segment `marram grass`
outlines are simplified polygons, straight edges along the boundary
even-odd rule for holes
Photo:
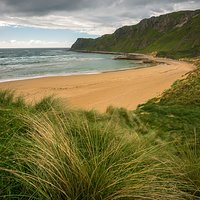
[[[138,128],[134,129],[134,126],[139,126],[143,123],[129,112],[123,109],[116,110],[109,108],[107,114],[102,115],[94,112],[77,111],[69,109],[63,109],[59,103],[51,98],[46,98],[36,105],[30,106],[21,106],[21,104],[15,104],[16,99],[12,98],[9,102],[9,112],[6,108],[5,100],[0,101],[0,123],[1,127],[0,138],[0,198],[5,199],[58,199],[83,200],[140,199],[194,199],[198,197],[199,179],[199,160],[195,160],[199,156],[199,151],[190,151],[190,157],[186,156],[180,148],[184,146],[176,146],[175,143],[155,142],[157,136],[151,131],[146,130],[145,136],[135,132]],[[187,171],[189,165],[190,171]]]
[[[146,198],[149,199],[158,199],[162,198],[169,199],[172,197],[179,199],[180,194],[176,192],[174,181],[171,177],[163,177],[162,173],[169,173],[166,168],[161,170],[163,164],[156,158],[157,147],[153,147],[142,142],[137,135],[124,135],[108,124],[100,125],[94,123],[90,124],[86,119],[80,118],[73,114],[65,120],[61,119],[58,114],[54,113],[49,116],[40,116],[28,117],[25,119],[29,126],[28,136],[19,139],[23,144],[22,148],[17,151],[16,158],[21,165],[26,166],[23,172],[16,170],[12,172],[24,181],[26,187],[31,187],[32,191],[36,191],[34,198],[45,199],[138,199]]]

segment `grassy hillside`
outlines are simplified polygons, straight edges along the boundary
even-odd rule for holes
[[[199,145],[200,139],[200,106],[199,95],[200,81],[199,77],[200,67],[190,73],[186,79],[177,82],[159,98],[151,100],[134,111],[127,111],[126,109],[109,107],[106,113],[100,114],[95,111],[73,110],[64,106],[57,100],[51,97],[46,98],[34,105],[27,105],[21,97],[16,97],[12,91],[0,91],[0,199],[85,199],[188,199],[200,199],[200,149]]]
[[[139,24],[131,26],[126,26],[121,28],[117,30],[112,34],[108,35],[104,35],[96,39],[86,39],[80,38],[72,45],[71,50],[107,51],[124,52],[135,52],[146,53],[157,52],[159,56],[165,56],[175,58],[186,57],[191,57],[200,55],[200,10],[195,11],[182,11],[168,14],[157,17],[153,17],[149,19],[142,20]]]
[[[182,194],[181,189],[183,186],[183,182],[179,182],[174,178],[170,166],[166,168],[166,164],[162,161],[159,151],[162,146],[158,145],[152,145],[150,141],[141,137],[133,131],[117,123],[111,119],[112,117],[108,115],[100,115],[94,112],[75,111],[58,107],[59,103],[55,103],[51,98],[45,99],[36,105],[32,106],[26,106],[22,100],[15,99],[11,92],[1,92],[1,118],[0,123],[1,127],[0,148],[0,178],[1,199],[111,199],[156,198],[164,197],[169,199],[172,195],[175,199],[192,195],[188,193]]]
[[[140,117],[141,119],[148,127],[158,131],[159,135],[162,139],[169,139],[191,137],[195,135],[193,134],[198,134],[198,137],[200,137],[200,99],[199,101],[200,93],[200,62],[195,64],[199,67],[192,72],[191,71],[186,79],[176,81],[170,89],[164,92],[160,98],[155,98],[143,105],[140,105],[136,112]]]

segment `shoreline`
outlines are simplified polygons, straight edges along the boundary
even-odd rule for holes
[[[114,72],[130,70],[134,70],[151,67],[152,67],[157,65],[161,63],[156,61],[155,62],[155,58],[149,55],[136,53],[115,52],[101,51],[96,51],[78,50],[74,51],[69,49],[68,51],[71,51],[85,53],[106,54],[116,55],[117,57],[112,58],[115,60],[129,60],[140,61],[140,63],[138,63],[142,66],[136,67],[123,68],[121,69],[111,70],[95,72],[75,73],[67,74],[57,74],[53,75],[49,74],[41,76],[17,78],[0,80],[0,84],[3,83],[13,82],[18,81],[28,80],[44,78],[53,77],[60,77],[67,76],[65,77],[72,76],[87,75],[100,74]]]
[[[57,75],[59,74],[55,75],[46,75],[42,76],[28,77],[20,78],[18,79],[19,78],[14,79],[0,80],[0,84],[2,83],[6,83],[20,81],[31,80],[44,78],[57,77],[61,77],[76,76],[83,75],[87,75],[100,74],[105,72],[97,72],[95,73],[80,73],[74,74],[76,73],[72,74],[65,74],[61,75],[63,74]]]
[[[181,79],[183,75],[196,68],[192,64],[181,61],[163,58],[155,58],[152,56],[144,55],[158,63],[150,66],[125,69],[94,74],[87,74],[64,76],[57,76],[38,78],[23,80],[12,81],[0,83],[0,89],[7,89],[16,90],[17,95],[22,95],[28,103],[35,103],[44,97],[53,95],[59,98],[64,102],[75,108],[90,109],[95,109],[103,113],[109,105],[119,107],[123,107],[134,110],[138,105],[144,103],[152,98],[160,95],[165,90],[169,88],[177,79]]]
[[[104,74],[104,73],[117,72],[132,70],[137,70],[145,68],[148,68],[156,66],[156,64],[146,64],[146,67],[144,63],[142,66],[140,67],[133,67],[120,69],[114,70],[103,71],[95,72],[78,73],[65,74],[61,75],[63,74],[48,75],[32,77],[28,77],[12,79],[4,80],[0,80],[0,84],[3,83],[13,82],[20,81],[30,80],[37,79],[45,78],[58,77],[65,77],[76,76],[89,75]]]
[[[146,63],[147,59],[144,59],[145,54],[129,53],[121,52],[117,52],[99,51],[91,51],[81,50],[73,51],[69,49],[68,50],[68,51],[86,53],[103,54],[107,54],[116,55],[116,57],[113,57],[113,60],[132,60],[139,64],[141,66],[123,68],[121,69],[113,69],[104,71],[88,72],[77,72],[58,74],[48,74],[35,76],[29,77],[20,77],[8,79],[4,79],[0,80],[0,84],[3,83],[18,81],[29,80],[42,78],[51,77],[73,76],[82,75],[89,75],[106,73],[113,72],[136,69],[150,67],[155,65],[159,63],[153,62],[147,62]],[[129,58],[129,56],[134,56],[132,55],[136,56],[136,59],[132,58],[134,57]],[[137,56],[140,56],[138,59]],[[25,49],[27,48],[23,48],[21,49]],[[148,59],[149,61],[152,59]],[[123,58],[120,57],[123,56]]]

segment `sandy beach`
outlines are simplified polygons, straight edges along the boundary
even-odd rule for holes
[[[194,69],[193,65],[185,62],[159,58],[155,58],[151,57],[155,60],[163,63],[152,67],[112,72],[90,75],[65,76],[57,77],[38,78],[36,79],[25,80],[0,83],[0,89],[9,89],[16,90],[16,93],[24,96],[29,103],[33,103],[45,96],[54,95],[71,106],[78,108],[91,109],[95,109],[102,112],[110,105],[118,107],[124,107],[130,109],[135,109],[140,104],[144,103],[150,99],[159,95],[166,89],[170,88],[174,81],[183,77],[188,72]]]

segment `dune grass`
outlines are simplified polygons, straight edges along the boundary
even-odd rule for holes
[[[185,138],[185,136],[190,137],[190,138],[194,136],[194,129],[196,129],[197,136],[200,137],[200,74],[200,61],[195,61],[197,68],[193,71],[188,74],[187,78],[180,80],[176,81],[169,90],[167,90],[163,93],[161,97],[152,99],[145,104],[139,106],[135,113],[146,125],[147,127],[158,131],[161,138],[164,139],[172,139],[181,137]]]
[[[199,185],[198,179],[199,170],[195,152],[190,152],[191,158],[185,159],[187,154],[177,155],[178,150],[171,143],[163,142],[155,142],[157,136],[151,130],[147,135],[137,134],[138,127],[142,126],[142,122],[134,115],[130,112],[124,109],[117,109],[109,107],[106,114],[100,114],[94,111],[89,112],[76,110],[62,109],[52,97],[46,98],[35,105],[15,104],[17,98],[13,97],[8,100],[8,98],[1,99],[0,109],[1,115],[0,122],[1,126],[0,149],[1,156],[0,159],[0,187],[1,191],[0,196],[3,199],[119,199],[176,199],[191,198],[198,195]],[[188,167],[195,171],[192,173],[186,173]],[[12,109],[7,110],[7,104],[4,100],[8,102]],[[10,91],[3,91],[2,93],[10,95]],[[191,183],[191,177],[195,177],[195,181]]]
[[[175,174],[178,175],[181,180],[186,182],[187,186],[188,187],[183,188],[183,190],[191,194],[191,195],[196,197],[196,199],[200,199],[200,159],[199,154],[200,156],[200,151],[199,142],[200,142],[199,138],[196,134],[196,132],[194,132],[194,136],[192,139],[186,138],[184,143],[180,145],[181,144],[178,144],[174,145],[174,146],[176,150],[176,154],[173,154],[171,161],[172,167]]]
[[[162,96],[158,98],[154,98],[145,104],[139,106],[135,113],[147,127],[147,129],[153,129],[157,134],[157,141],[170,141],[172,147],[167,149],[173,152],[169,153],[170,159],[169,166],[172,166],[172,172],[182,180],[180,181],[186,181],[187,188],[181,190],[188,192],[190,194],[195,196],[195,199],[199,199],[200,195],[199,181],[200,179],[200,162],[199,158],[200,154],[200,149],[199,145],[200,141],[200,104],[199,99],[200,79],[200,63],[199,58],[188,60],[194,63],[197,67],[194,71],[190,72],[186,78],[175,82],[173,86],[168,90],[164,92]]]
[[[68,113],[67,117],[61,119],[58,113],[54,111],[50,115],[29,117],[25,117],[25,121],[29,127],[28,136],[17,138],[24,145],[18,149],[15,162],[21,163],[19,169],[9,170],[17,177],[23,179],[25,186],[35,192],[31,196],[35,198],[44,199],[126,199],[141,198],[158,199],[161,197],[168,199],[173,195],[177,200],[182,194],[175,189],[174,179],[169,169],[165,168],[163,163],[159,159],[158,152],[161,146],[151,146],[144,138],[143,142],[137,134],[122,134],[119,128],[113,127],[112,124],[103,124],[91,123],[73,113]],[[20,167],[25,166],[24,170]]]

